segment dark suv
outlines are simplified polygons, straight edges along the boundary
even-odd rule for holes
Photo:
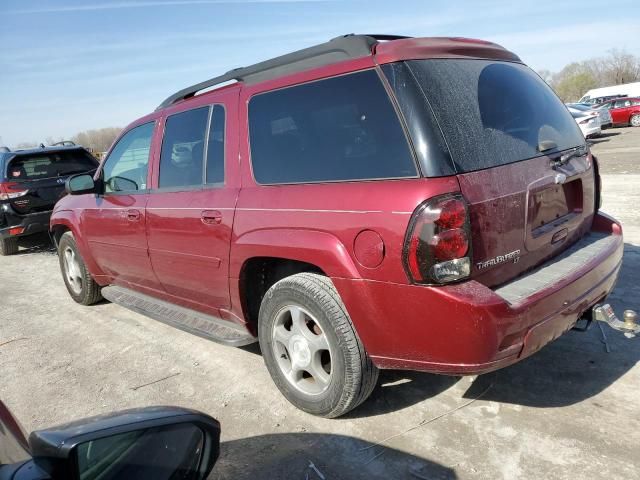
[[[234,346],[259,341],[266,366],[279,389],[293,404],[310,413],[330,417],[341,415],[364,401],[375,386],[379,367],[453,374],[477,374],[501,368],[529,356],[585,318],[613,289],[623,257],[621,224],[599,211],[600,191],[597,164],[573,118],[551,89],[514,54],[493,43],[460,38],[409,38],[350,35],[223,75],[173,94],[157,110],[127,126],[94,176],[74,176],[68,183],[69,194],[57,204],[51,222],[65,282],[73,299],[86,305],[105,298],[192,333]]]
[[[98,166],[98,161],[86,150],[80,146],[62,147],[56,146],[14,151],[0,151],[0,255],[8,255],[18,252],[18,237],[41,232],[48,232],[50,214],[55,204],[64,193],[64,183],[70,175],[81,173],[94,173]]]

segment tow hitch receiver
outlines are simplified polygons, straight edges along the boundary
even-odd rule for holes
[[[612,308],[609,304],[595,305],[593,308],[592,316],[593,320],[605,322],[612,328],[616,330],[624,333],[625,337],[629,338],[633,338],[637,335],[640,335],[640,326],[636,321],[637,315],[635,311],[631,310],[625,310],[623,314],[624,321],[619,320]]]

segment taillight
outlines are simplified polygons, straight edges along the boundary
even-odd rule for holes
[[[0,200],[7,200],[20,197],[25,195],[29,192],[20,186],[20,184],[15,183],[3,182],[5,183],[0,182]]]
[[[471,241],[468,208],[466,202],[460,194],[449,194],[431,199],[419,206],[414,213],[410,223],[405,242],[404,253],[405,265],[413,283],[440,284],[453,282],[466,278],[470,275],[471,261]]]

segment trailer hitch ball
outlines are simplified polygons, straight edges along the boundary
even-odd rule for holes
[[[637,322],[637,313],[633,310],[625,310],[623,313],[624,324],[627,329],[632,331],[636,329],[637,325],[636,320]]]
[[[619,320],[612,308],[608,303],[603,305],[596,305],[593,309],[593,320],[605,322],[612,328],[623,333],[628,338],[632,338],[636,336],[640,336],[640,325],[636,324],[637,314],[634,310],[625,310],[623,314],[623,321]]]

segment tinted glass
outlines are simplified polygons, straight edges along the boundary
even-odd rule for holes
[[[567,109],[543,80],[526,66],[514,63],[464,59],[448,60],[434,59],[407,62],[424,93],[446,138],[456,170],[460,173],[498,166],[543,155],[541,149],[551,144],[557,145],[553,150],[562,150],[585,144],[585,140]]]
[[[103,177],[105,184],[105,192],[132,192],[146,189],[150,147],[154,128],[154,121],[132,129],[121,138],[112,150],[103,167]]]
[[[210,107],[204,107],[169,116],[166,121],[160,161],[159,182],[159,188],[170,188],[203,185],[203,165],[205,137]]]
[[[10,162],[7,171],[7,178],[13,181],[30,180],[58,177],[95,170],[99,164],[88,152],[81,150],[76,151],[54,152],[48,152],[39,154],[21,155]]]
[[[198,470],[204,447],[204,434],[199,427],[189,424],[178,424],[124,433],[98,439],[79,444],[76,448],[77,458],[77,476],[81,480],[107,480],[126,479],[149,480],[189,480],[199,478]]]
[[[225,109],[220,105],[215,105],[213,108],[209,134],[207,151],[206,184],[224,183],[225,139]]]
[[[257,182],[265,184],[334,181],[410,177],[416,176],[416,168],[403,130],[388,96],[376,72],[370,70],[283,89],[259,95],[252,99],[249,106],[250,137],[253,172]]]

